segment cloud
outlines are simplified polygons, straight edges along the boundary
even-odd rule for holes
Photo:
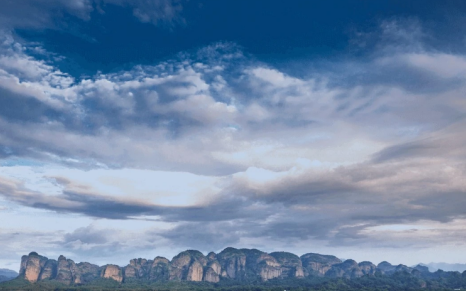
[[[462,245],[463,235],[448,231],[448,225],[453,223],[458,230],[464,223],[466,153],[464,149],[466,103],[464,99],[463,55],[429,50],[423,43],[392,46],[384,44],[365,62],[348,60],[300,77],[251,59],[231,44],[215,44],[193,53],[185,53],[154,66],[136,66],[128,70],[76,80],[55,68],[52,61],[38,60],[27,53],[27,44],[20,44],[9,34],[2,41],[0,64],[0,102],[11,106],[8,112],[0,109],[0,153],[5,164],[21,161],[41,163],[36,169],[44,171],[45,163],[77,171],[38,177],[50,188],[32,187],[24,176],[3,174],[0,182],[1,196],[7,201],[26,207],[105,220],[165,222],[170,227],[145,230],[149,241],[144,241],[144,247],[153,248],[155,239],[181,247],[218,249],[229,244],[265,244],[269,241],[286,245],[298,245],[302,241],[345,247],[380,245],[386,247],[430,247],[443,238]],[[87,226],[64,235],[62,243],[70,249],[97,252],[104,246],[112,250],[132,249],[117,240],[119,236]],[[155,184],[170,185],[164,178],[135,171],[187,172],[196,183],[188,186],[196,190],[184,194],[170,193]],[[386,38],[404,42],[410,30],[397,23],[385,23]],[[104,182],[77,177],[87,170],[91,176],[101,169],[118,189],[103,186]],[[122,174],[142,175],[144,179],[130,179]],[[423,35],[417,27],[415,38],[418,43]],[[180,174],[173,176],[174,181],[188,178]],[[146,190],[136,188],[140,183],[148,185]],[[208,176],[209,182],[202,180],[200,176]],[[175,204],[176,197],[185,204]],[[162,198],[171,195],[175,201]]]
[[[11,269],[19,269],[20,257],[34,251],[51,259],[57,259],[60,255],[64,255],[69,259],[73,259],[76,263],[83,262],[88,262],[100,265],[111,263],[115,263],[123,266],[127,265],[132,255],[136,254],[146,257],[157,249],[159,255],[176,255],[169,252],[163,247],[168,243],[161,237],[151,236],[147,230],[139,231],[137,230],[124,232],[114,228],[101,226],[97,224],[92,224],[85,227],[78,228],[74,230],[49,231],[20,228],[14,230],[8,229],[0,229],[0,241],[6,245],[0,252],[2,258],[1,262],[6,265]],[[156,242],[150,240],[156,238]],[[151,259],[157,255],[154,253]]]
[[[435,132],[427,134],[423,138],[413,141],[391,146],[384,149],[373,156],[374,161],[381,162],[392,160],[399,160],[405,158],[416,158],[420,159],[425,158],[435,159],[436,157],[455,161],[462,161],[466,155],[466,152],[461,145],[465,142],[465,121],[461,120],[450,125]]]
[[[110,193],[99,193],[87,186],[78,184],[61,177],[53,177],[53,181],[61,187],[50,194],[32,190],[25,186],[23,182],[10,179],[0,179],[0,196],[15,203],[28,207],[53,211],[60,213],[74,213],[96,218],[117,219],[121,220],[130,219],[147,219],[157,221],[165,221],[169,222],[186,221],[208,222],[212,220],[221,221],[242,218],[252,218],[264,215],[256,205],[235,197],[221,196],[201,199],[193,204],[186,205],[187,201],[180,201],[181,205],[172,206],[169,200],[167,205],[153,203],[146,197],[145,199],[132,196],[119,197]],[[161,193],[162,201],[165,194]],[[157,197],[157,192],[151,194]],[[206,190],[201,188],[196,191]]]
[[[465,214],[461,207],[466,188],[463,178],[466,170],[465,164],[451,156],[441,157],[419,157],[415,155],[400,160],[374,161],[324,170],[310,166],[277,173],[262,169],[240,173],[222,179],[221,192],[193,206],[177,207],[151,204],[147,199],[140,201],[135,198],[126,198],[89,192],[91,189],[69,181],[55,179],[64,187],[61,193],[50,195],[35,193],[10,181],[2,181],[2,197],[26,206],[62,212],[78,213],[94,217],[116,219],[145,219],[152,216],[158,221],[174,222],[176,226],[169,231],[157,233],[162,237],[173,240],[181,246],[187,241],[194,245],[199,245],[208,240],[214,250],[227,241],[237,242],[239,237],[262,237],[276,240],[296,242],[300,240],[316,239],[326,241],[331,245],[343,245],[358,244],[365,238],[380,235],[380,231],[368,231],[377,226],[397,224],[415,224],[421,221],[438,225],[462,218]],[[225,234],[214,239],[210,235],[217,232]],[[206,235],[202,240],[200,233]]]
[[[182,5],[183,1],[179,0],[138,0],[134,1],[126,0],[99,0],[105,4],[111,4],[123,6],[128,6],[132,8],[134,16],[144,23],[151,23],[157,25],[173,26],[175,24],[184,24],[185,20],[181,17]]]
[[[15,28],[46,27],[55,26],[56,18],[60,18],[66,13],[85,20],[89,19],[89,14],[92,10],[92,3],[88,0],[41,0],[37,1],[25,0],[5,1],[2,6],[2,10],[0,13],[0,23],[3,28]]]
[[[68,24],[63,20],[69,15],[83,21],[87,21],[91,19],[91,14],[96,8],[101,13],[105,13],[105,9],[108,4],[126,7],[132,10],[135,17],[142,22],[171,27],[176,24],[182,24],[184,21],[180,14],[182,10],[182,1],[162,0],[137,0],[133,1],[125,0],[18,0],[12,1],[8,0],[3,3],[0,15],[0,26],[4,29],[32,28],[35,29],[39,28],[68,29]]]
[[[44,231],[28,229],[27,231],[6,229],[2,228],[0,231],[0,241],[4,247],[0,251],[0,255],[3,262],[7,261],[9,264],[9,269],[14,269],[19,270],[19,262],[18,258],[28,253],[33,250],[43,254],[56,247],[56,240],[60,233],[48,231]],[[28,252],[24,250],[31,250]]]
[[[115,199],[108,197],[86,193],[81,193],[64,191],[62,195],[48,195],[40,193],[35,193],[25,188],[21,185],[15,182],[2,179],[0,183],[0,191],[2,196],[17,203],[25,206],[62,212],[72,212],[85,214],[96,217],[104,217],[116,219],[119,218],[125,218],[131,215],[151,214],[155,215],[159,214],[160,209],[154,205],[147,205],[141,202]]]
[[[364,53],[368,55],[372,53],[384,53],[396,51],[400,52],[409,51],[423,51],[426,47],[426,40],[432,37],[432,31],[427,31],[419,19],[415,17],[394,17],[379,19],[376,27],[371,27],[370,30],[365,30],[354,28],[351,31],[351,37],[349,41],[351,48],[357,51],[364,51]]]
[[[72,232],[64,235],[64,243],[66,244],[73,243],[78,241],[85,244],[103,244],[107,242],[108,231],[97,230],[90,226],[79,228]]]
[[[279,211],[273,216],[268,218],[269,223],[263,229],[263,234],[278,239],[285,237],[299,239],[314,238],[327,240],[332,245],[359,244],[365,239],[369,239],[372,233],[364,231],[376,226],[394,224],[408,224],[426,220],[438,225],[464,217],[465,213],[458,205],[463,205],[466,186],[463,181],[466,167],[461,156],[459,160],[456,155],[439,156],[440,150],[433,156],[405,155],[402,160],[369,162],[348,166],[342,166],[325,172],[313,170],[293,171],[271,181],[256,183],[240,176],[235,181],[233,188],[227,190],[236,193],[241,193],[249,199],[271,205],[282,205],[291,216]],[[455,153],[465,154],[459,143]]]
[[[229,245],[237,245],[242,237],[248,232],[248,229],[241,229],[236,221],[228,222],[224,222],[210,221],[212,222],[198,223],[189,222],[181,224],[171,229],[164,231],[152,231],[154,235],[160,236],[170,241],[174,245],[180,248],[195,249],[207,252],[215,250],[219,250]]]

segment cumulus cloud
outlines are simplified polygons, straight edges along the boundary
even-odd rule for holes
[[[345,246],[379,244],[386,247],[415,246],[415,233],[436,243],[441,237],[460,244],[464,235],[447,231],[446,223],[461,229],[466,214],[462,208],[465,203],[465,115],[463,55],[433,51],[421,44],[392,47],[385,46],[372,55],[368,62],[347,61],[338,66],[338,77],[332,68],[299,77],[250,59],[231,44],[216,44],[191,54],[185,54],[153,66],[137,66],[128,70],[76,80],[55,68],[53,64],[33,58],[22,45],[7,35],[2,44],[0,62],[0,102],[11,105],[9,112],[0,109],[0,156],[5,162],[36,161],[80,170],[103,169],[115,181],[123,178],[112,170],[143,169],[149,171],[188,172],[195,176],[207,175],[215,181],[207,186],[201,182],[189,197],[200,196],[188,205],[172,205],[155,200],[157,193],[133,192],[137,183],[164,183],[163,179],[125,181],[124,190],[134,195],[119,195],[106,188],[94,189],[97,182],[81,181],[63,173],[40,178],[54,180],[59,187],[52,193],[28,186],[24,177],[3,177],[0,181],[1,196],[8,201],[27,207],[102,219],[154,221],[170,224],[168,228],[147,230],[145,235],[162,239],[165,243],[190,248],[205,246],[217,249],[224,245],[270,241],[297,244],[301,241],[319,241],[331,246]],[[91,227],[77,230],[64,236],[63,243],[72,248],[98,250],[97,244],[124,248]],[[402,42],[409,31],[391,23],[382,26],[387,38]],[[423,35],[418,28],[416,38],[419,43]],[[388,236],[397,238],[382,245]],[[416,245],[427,248],[433,244],[421,243]]]

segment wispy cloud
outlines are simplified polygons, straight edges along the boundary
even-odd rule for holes
[[[0,24],[2,28],[14,29],[21,28],[40,28],[67,29],[64,19],[70,15],[84,21],[89,21],[91,17],[91,13],[96,10],[100,13],[104,13],[108,5],[113,5],[131,8],[135,17],[141,22],[170,27],[177,24],[183,24],[184,20],[181,14],[183,1],[171,0],[137,0],[133,1],[125,0],[28,0],[9,1],[3,3],[0,15]]]
[[[166,224],[164,228],[147,229],[139,233],[181,247],[208,247],[216,249],[228,244],[259,244],[271,240],[277,243],[296,245],[301,241],[318,241],[325,245],[346,247],[377,244],[383,247],[429,247],[441,237],[458,244],[465,240],[460,229],[464,223],[466,152],[464,148],[466,105],[463,92],[466,86],[464,75],[465,56],[444,51],[435,51],[422,42],[425,35],[419,22],[409,21],[408,26],[395,21],[381,23],[382,36],[367,61],[345,60],[299,77],[253,59],[232,43],[220,43],[150,66],[136,66],[129,70],[76,79],[57,69],[52,60],[40,60],[28,54],[27,44],[21,44],[8,33],[3,34],[0,56],[0,102],[9,106],[0,106],[0,156],[13,170],[22,161],[42,163],[34,175],[42,186],[28,184],[28,176],[4,170],[0,182],[0,195],[5,200],[20,206],[107,220],[131,221],[138,220]],[[111,231],[97,231],[91,226],[63,234],[62,244],[69,248],[97,250],[100,245],[119,247]],[[157,185],[173,185],[162,173],[172,173],[171,181],[192,179],[192,183],[167,194],[166,188]],[[49,165],[75,171],[49,174]],[[124,179],[124,174],[141,175],[144,179]],[[104,183],[104,171],[113,184],[112,188]],[[144,21],[158,22],[145,16],[134,13]],[[395,240],[382,244],[389,235]],[[160,173],[152,176],[143,171]],[[93,174],[101,180],[89,179]],[[456,231],[447,231],[452,224]]]

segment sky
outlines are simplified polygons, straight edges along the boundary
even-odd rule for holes
[[[274,251],[332,254],[340,258],[411,265],[423,262],[466,263],[466,1],[359,1],[127,0],[3,0],[0,12],[0,222],[0,267],[18,270],[21,256],[34,251],[53,259],[63,255],[78,262],[126,264],[133,258],[171,257],[186,249],[218,252],[227,246]]]

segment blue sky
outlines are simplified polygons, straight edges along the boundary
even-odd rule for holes
[[[358,260],[412,264],[435,261],[465,263],[466,143],[466,59],[465,2],[458,1],[327,1],[318,4],[310,1],[192,1],[158,0],[5,0],[0,15],[0,220],[5,222],[0,227],[0,267],[18,269],[21,255],[34,251],[53,258],[61,254],[81,262],[126,264],[133,257],[172,256],[183,250],[218,251],[228,246],[258,248],[266,251],[287,250],[298,254],[317,252]]]

